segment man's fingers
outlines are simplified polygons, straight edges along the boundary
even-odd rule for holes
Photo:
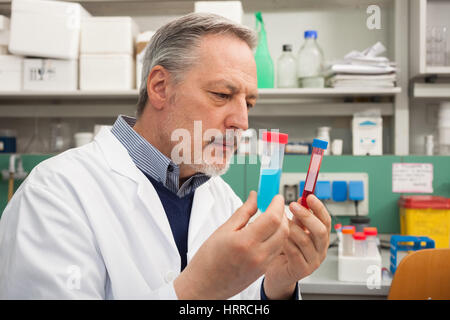
[[[309,207],[313,212],[316,217],[327,227],[328,233],[331,231],[331,218],[324,204],[314,195],[311,195],[306,198]]]
[[[238,230],[243,228],[247,224],[250,219],[257,211],[257,194],[255,191],[251,191],[248,198],[243,204],[228,220],[231,224],[234,230]]]
[[[284,209],[284,198],[280,195],[276,195],[272,200],[269,206],[266,211],[256,218],[248,227],[251,232],[253,232],[254,240],[261,242],[265,241],[275,233],[282,223],[285,216]]]
[[[309,234],[313,241],[316,250],[320,252],[325,249],[328,245],[328,241],[329,231],[325,224],[307,209],[302,206],[296,202],[292,202],[290,205],[290,209],[294,217],[299,220],[304,227],[310,232]]]
[[[291,221],[290,224],[290,228],[289,239],[297,248],[302,254],[304,258],[308,263],[312,265],[317,264],[318,260],[317,257],[319,252],[316,251],[316,248],[310,235],[310,234],[306,233],[303,229]]]

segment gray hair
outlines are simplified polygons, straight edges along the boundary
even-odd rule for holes
[[[252,30],[245,26],[238,24],[219,15],[206,13],[191,13],[170,22],[158,29],[151,39],[149,44],[146,49],[143,63],[142,74],[137,111],[137,117],[140,117],[148,100],[147,81],[150,72],[154,66],[159,65],[168,70],[173,78],[175,84],[179,83],[182,79],[185,72],[197,62],[198,58],[198,53],[194,49],[199,46],[201,38],[208,34],[222,34],[233,35],[247,43],[252,50],[257,46],[257,34]]]

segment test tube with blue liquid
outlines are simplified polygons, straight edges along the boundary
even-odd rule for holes
[[[279,194],[279,190],[284,154],[285,146],[288,141],[288,134],[285,134],[277,132],[269,132],[265,131],[262,136],[263,144],[263,149],[261,157],[261,162],[260,177],[258,189],[257,205],[260,212],[265,212],[275,195]]]

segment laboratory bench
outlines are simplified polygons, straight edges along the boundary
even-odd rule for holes
[[[384,273],[379,288],[369,289],[365,283],[338,281],[338,247],[334,246],[328,249],[328,253],[326,258],[317,270],[310,275],[299,282],[301,295],[303,300],[321,299],[326,300],[340,299],[343,300],[376,300],[380,300],[387,299],[389,292],[392,279]],[[390,249],[381,249],[382,267],[389,269],[390,259]],[[385,241],[389,241],[391,234],[380,234],[379,238]],[[333,243],[336,238],[336,234],[332,233],[330,237],[330,243]],[[403,254],[399,256],[400,259],[405,255]]]

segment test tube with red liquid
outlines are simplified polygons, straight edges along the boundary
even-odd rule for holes
[[[314,192],[318,176],[324,152],[327,148],[328,142],[323,140],[317,139],[313,139],[311,158],[307,174],[305,183],[304,188],[301,199],[299,201],[301,205],[308,209],[309,209],[306,200],[308,195],[313,194]]]

